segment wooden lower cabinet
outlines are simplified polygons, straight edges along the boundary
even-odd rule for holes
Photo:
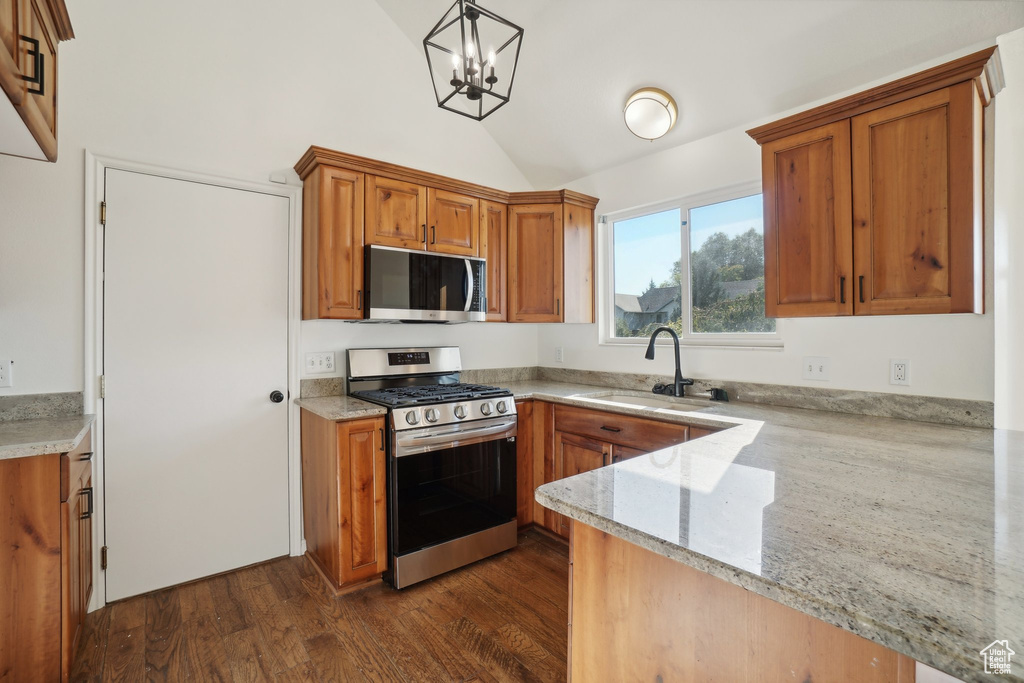
[[[532,426],[534,441],[533,465],[535,486],[626,460],[712,433],[712,430],[693,427],[684,424],[663,422],[603,411],[540,402],[536,402],[532,414]],[[537,504],[534,509],[534,522],[553,532],[565,537],[569,535],[569,519]]]
[[[576,682],[597,683],[605,681],[729,681],[737,683],[768,681],[856,681],[860,683],[914,683],[915,660],[749,591],[581,523],[573,521],[570,548],[569,679]]]
[[[377,578],[387,569],[386,484],[386,460],[383,417],[340,421],[327,420],[303,409],[301,415],[303,515],[308,557],[336,592]]]
[[[0,460],[0,489],[3,493],[3,504],[0,508],[0,654],[0,679],[7,681],[68,681],[92,591],[92,444],[90,431],[73,451],[5,460]]]
[[[517,419],[517,433],[516,446],[517,468],[517,527],[522,528],[532,523],[534,519],[534,458],[533,417],[534,401],[530,400],[516,401]]]
[[[573,476],[609,465],[612,457],[612,445],[595,439],[564,432],[556,431],[554,440],[555,452],[554,462],[555,468],[555,480]],[[568,538],[571,519],[562,515],[556,515],[557,528],[552,530]]]

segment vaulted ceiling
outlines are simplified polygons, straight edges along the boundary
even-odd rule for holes
[[[994,44],[995,37],[1024,25],[1024,2],[1017,0],[478,0],[480,4],[526,29],[511,102],[479,124],[466,118],[466,125],[483,125],[535,187],[544,190],[636,158],[731,128],[763,121],[776,114],[953,53]],[[653,143],[635,138],[622,123],[622,104],[632,91],[647,84],[669,90],[680,106],[680,119],[673,132]],[[451,5],[452,0],[376,0],[416,46]],[[422,89],[408,96],[434,98],[425,64]]]

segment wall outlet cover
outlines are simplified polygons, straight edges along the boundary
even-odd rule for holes
[[[828,381],[830,378],[830,357],[803,357],[802,362],[802,378],[817,381]]]
[[[0,388],[12,387],[13,385],[12,371],[13,365],[13,361],[9,360],[0,360]]]
[[[899,385],[910,386],[910,359],[890,359],[890,364],[889,383],[892,385]]]
[[[319,374],[330,373],[335,370],[335,357],[334,352],[317,352],[315,353],[307,353],[305,356],[305,363],[304,368],[306,374]]]
[[[564,358],[563,347],[555,347],[555,362],[560,363],[564,362]]]

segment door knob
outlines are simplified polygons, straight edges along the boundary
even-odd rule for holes
[[[276,390],[271,393],[269,397],[272,403],[281,403],[284,399],[284,395],[280,390]]]

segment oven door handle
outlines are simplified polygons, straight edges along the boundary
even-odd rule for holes
[[[466,442],[470,440],[477,441],[483,437],[506,433],[516,428],[516,421],[507,421],[497,424],[467,429],[451,430],[440,433],[428,434],[397,439],[397,450],[396,457],[423,452],[422,448],[438,444],[449,444],[454,445]]]

